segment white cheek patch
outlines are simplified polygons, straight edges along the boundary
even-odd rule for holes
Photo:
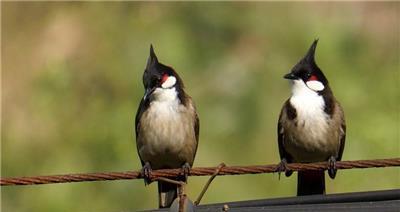
[[[324,89],[324,85],[319,81],[313,80],[309,81],[306,82],[307,87],[311,89],[311,90],[318,91],[322,91]]]
[[[176,78],[173,76],[169,76],[161,86],[163,88],[170,88],[174,86],[176,82]]]

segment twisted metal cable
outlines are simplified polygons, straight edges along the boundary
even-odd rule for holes
[[[74,182],[95,181],[117,180],[138,179],[143,178],[140,171],[127,171],[123,172],[109,172],[95,173],[73,174],[41,176],[27,177],[20,177],[0,178],[0,186],[23,185],[36,185],[41,184],[64,183]],[[400,158],[392,158],[390,159],[362,160],[348,161],[339,161],[335,164],[337,169],[367,168],[388,167],[395,167],[400,166]],[[271,165],[236,166],[228,166],[222,167],[218,173],[218,175],[230,175],[253,174],[269,173],[278,172],[276,163]],[[319,162],[317,163],[293,163],[286,165],[289,169],[294,171],[317,170],[328,170],[328,162]],[[154,170],[152,173],[152,179],[161,178],[175,177],[183,173],[181,169],[165,169],[161,170]],[[191,168],[189,176],[208,176],[213,175],[218,167],[201,167],[197,168]]]

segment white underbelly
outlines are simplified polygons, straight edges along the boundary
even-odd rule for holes
[[[140,150],[147,154],[155,155],[162,154],[167,152],[176,153],[180,152],[185,146],[185,139],[187,136],[184,127],[178,120],[174,120],[160,121],[155,120],[148,124],[152,126],[147,127],[147,129],[142,131],[141,137],[143,138],[143,145]]]

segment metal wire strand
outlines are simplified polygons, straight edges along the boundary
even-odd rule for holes
[[[88,181],[124,180],[131,179],[139,179],[143,178],[140,171],[126,171],[124,172],[108,172],[94,173],[72,174],[41,176],[25,177],[18,177],[0,178],[0,186],[31,185],[61,183],[81,182]],[[395,167],[400,166],[400,158],[392,158],[390,159],[362,160],[348,161],[338,161],[336,164],[337,169],[369,168],[386,167]],[[220,169],[217,175],[231,175],[254,174],[269,173],[278,172],[276,163],[271,165],[234,166],[227,166],[220,168]],[[319,162],[317,163],[293,163],[286,165],[289,169],[294,171],[315,170],[324,170],[328,169],[328,162]],[[181,174],[181,169],[164,169],[162,170],[153,170],[152,175],[152,179],[176,177]],[[200,167],[196,168],[191,168],[189,176],[209,176],[213,175],[218,167]]]

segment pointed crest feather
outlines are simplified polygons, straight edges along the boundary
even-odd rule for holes
[[[147,67],[148,67],[153,64],[158,63],[158,60],[156,55],[154,51],[153,45],[151,43],[150,48],[150,55],[147,62]]]
[[[306,55],[304,56],[304,60],[306,60],[306,61],[315,63],[315,53],[317,45],[319,39],[317,39],[319,38],[315,39],[308,51]]]

